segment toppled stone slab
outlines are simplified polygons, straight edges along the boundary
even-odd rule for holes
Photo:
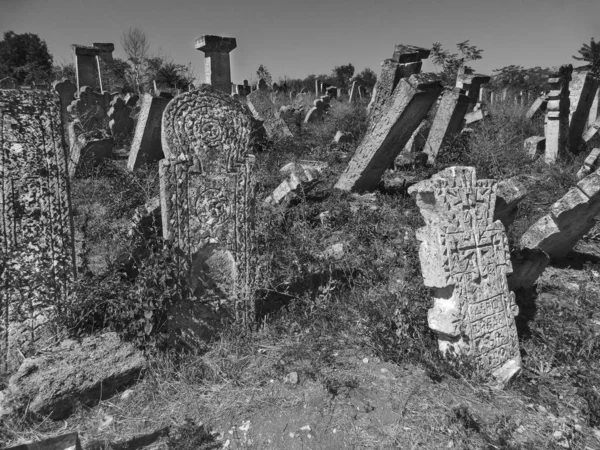
[[[428,314],[428,324],[438,335],[440,351],[444,354],[465,354],[474,358],[478,372],[494,376],[502,384],[520,371],[521,362],[517,333],[514,317],[518,312],[513,293],[509,291],[506,276],[512,272],[508,243],[502,222],[493,220],[496,198],[496,182],[492,180],[477,180],[474,167],[451,167],[411,187],[408,192],[414,197],[427,225],[417,230],[417,238],[420,242],[419,253],[425,285],[433,288],[434,305]]]
[[[594,148],[585,160],[582,166],[577,174],[577,178],[580,180],[597,170],[600,165],[600,148]]]
[[[525,186],[516,178],[514,177],[497,183],[497,194],[494,215],[494,221],[500,220],[507,231],[514,221],[518,212],[518,204],[527,196],[528,192]]]
[[[489,75],[477,74],[470,68],[466,66],[462,66],[457,77],[456,87],[464,91],[472,104],[475,104],[479,101],[481,86],[490,82],[491,78]]]
[[[480,121],[489,116],[489,112],[487,110],[479,109],[474,111],[473,111],[466,114],[465,113],[463,126],[468,126]]]
[[[314,161],[301,161],[297,163],[289,163],[282,168],[279,172],[287,178],[276,188],[272,194],[265,199],[265,203],[270,204],[279,204],[285,201],[289,201],[293,197],[303,192],[305,194],[314,188],[321,181],[321,174],[327,168],[327,164]]]
[[[525,151],[529,158],[533,160],[539,156],[544,153],[546,144],[546,138],[541,136],[533,136],[528,138],[524,142],[524,147]]]
[[[117,393],[120,389],[135,382],[145,367],[146,361],[142,354],[136,350],[132,344],[121,342],[116,333],[107,333],[85,338],[80,342],[67,340],[54,349],[39,356],[25,359],[17,371],[9,380],[8,393],[0,409],[11,410],[13,414],[29,414],[38,420],[47,417],[53,420],[59,420],[69,416],[78,404],[90,406]]]
[[[579,148],[581,141],[582,135],[587,126],[588,119],[592,105],[596,97],[596,93],[599,85],[598,79],[589,72],[574,73],[569,87],[570,91],[570,114],[568,136],[568,146],[571,152],[576,152]]]
[[[78,433],[71,433],[59,436],[58,436],[40,441],[32,442],[27,444],[23,444],[12,447],[6,448],[3,450],[81,450],[81,446]]]
[[[138,117],[127,165],[128,170],[132,171],[139,167],[143,164],[158,161],[164,157],[162,145],[162,117],[165,109],[170,100],[160,97],[154,97],[149,94],[145,94],[142,98],[141,110]]]
[[[101,163],[103,159],[111,158],[114,142],[112,138],[95,139],[91,139],[85,135],[79,135],[74,141],[71,146],[69,158],[69,176],[72,177],[76,174],[78,169],[88,164],[95,165]]]
[[[551,206],[550,213],[536,222],[521,238],[521,247],[529,249],[539,249],[543,251],[554,261],[565,257],[582,237],[594,227],[596,215],[600,214],[600,173],[594,172],[581,180],[559,200]]]
[[[279,114],[269,96],[265,91],[258,90],[247,96],[247,104],[255,119],[262,121],[266,132],[269,138],[283,137],[293,137],[292,133],[285,122]]]
[[[442,91],[442,87],[435,75],[425,74],[418,74],[406,79],[401,79],[394,90],[386,111],[377,122],[371,122],[365,136],[359,145],[352,159],[335,186],[337,189],[357,192],[373,190],[378,184],[384,171],[391,167],[396,157],[405,146],[408,141]]]
[[[529,120],[533,120],[542,115],[546,111],[548,102],[546,95],[542,95],[537,98],[532,104],[528,110],[525,117]]]

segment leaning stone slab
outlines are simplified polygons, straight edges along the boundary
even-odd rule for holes
[[[588,143],[597,135],[598,135],[600,128],[600,117],[598,117],[598,118],[588,129],[583,136],[583,138],[584,142]]]
[[[464,91],[468,98],[469,96],[471,104],[476,104],[479,99],[481,86],[490,82],[491,77],[489,75],[477,74],[470,68],[463,66],[457,77],[456,87]]]
[[[600,173],[594,172],[581,180],[559,200],[551,206],[550,213],[536,222],[521,238],[521,247],[529,249],[539,249],[543,251],[553,260],[558,260],[565,257],[582,237],[592,229],[595,224],[595,219],[600,213]]]
[[[81,446],[78,434],[75,432],[39,441],[19,445],[12,447],[6,448],[3,450],[81,450]]]
[[[500,220],[504,226],[506,231],[514,221],[518,212],[518,204],[527,196],[528,192],[525,186],[516,178],[514,177],[509,179],[498,182],[497,187],[497,195],[494,213],[494,221]]]
[[[43,338],[45,324],[57,311],[59,303],[65,301],[71,283],[76,276],[73,219],[72,215],[67,151],[64,140],[61,108],[58,96],[52,92],[32,91],[0,90],[0,147],[2,151],[0,162],[0,250],[3,268],[0,272],[0,303],[3,309],[0,324],[0,369],[8,370],[14,355],[20,352],[26,355],[37,347],[38,341]],[[24,329],[24,333],[10,334],[13,326]]]
[[[538,117],[546,111],[548,101],[545,95],[541,95],[532,104],[529,108],[526,114],[526,118],[529,120],[533,120]]]
[[[568,146],[571,152],[577,152],[581,143],[582,134],[587,127],[588,119],[592,105],[595,99],[596,92],[598,88],[598,80],[590,72],[580,72],[573,75],[573,79],[570,84],[570,119],[568,135]]]
[[[423,151],[428,155],[428,163],[434,164],[440,151],[451,143],[452,139],[459,133],[462,127],[465,116],[471,102],[469,97],[464,94],[462,90],[456,88],[452,90],[444,92],[431,128]]]
[[[247,104],[254,117],[262,122],[268,137],[272,138],[281,137],[293,137],[292,133],[285,122],[280,116],[269,96],[265,91],[258,90],[247,96]]]
[[[165,110],[162,123],[163,132],[162,139],[165,158],[159,165],[163,238],[170,240],[180,251],[180,273],[189,274],[190,287],[200,301],[185,299],[173,313],[169,326],[171,331],[190,343],[202,341],[213,336],[222,324],[221,319],[215,311],[222,311],[248,323],[254,315],[253,285],[256,254],[254,235],[255,197],[255,181],[253,171],[254,158],[251,152],[255,130],[253,117],[247,106],[208,85],[203,85],[198,89],[184,93],[173,99]]]
[[[577,174],[577,178],[580,180],[597,170],[600,164],[600,148],[594,148],[590,153],[584,162]]]
[[[347,168],[334,187],[341,190],[362,192],[375,189],[385,170],[391,167],[396,157],[402,150],[443,89],[434,74],[418,74],[406,79],[401,79],[394,91],[388,107],[378,122],[371,122],[364,138],[359,145]]]
[[[472,111],[472,112],[465,114],[463,126],[469,126],[484,119],[485,117],[489,116],[489,112],[486,110],[480,109]]]
[[[170,100],[160,97],[154,97],[149,94],[145,94],[142,98],[142,103],[135,130],[127,165],[128,170],[133,171],[142,165],[160,160],[164,157],[162,145],[161,123],[164,111]]]
[[[327,163],[309,162],[300,162],[298,163],[290,163],[283,167],[279,172],[287,178],[274,190],[274,192],[263,201],[267,204],[279,204],[283,201],[288,200],[292,197],[301,193],[306,194],[316,186],[321,180],[322,171],[327,167]]]
[[[80,342],[69,340],[40,356],[28,358],[22,363],[18,370],[9,380],[7,397],[5,398],[4,409],[11,409],[13,414],[22,414],[26,412],[36,419],[49,418],[53,420],[59,420],[69,416],[78,404],[92,406],[104,399],[109,398],[122,388],[132,384],[137,380],[146,364],[145,358],[129,343],[121,342],[116,333],[108,333],[85,338]]]
[[[508,290],[507,275],[512,272],[508,242],[502,222],[494,220],[497,184],[492,180],[477,180],[474,167],[451,167],[409,188],[408,192],[414,197],[427,225],[417,230],[417,239],[420,243],[419,254],[425,285],[433,289],[434,305],[428,314],[428,325],[437,333],[440,351],[444,354],[467,355],[474,359],[478,372],[494,376],[499,382],[505,382],[517,373],[521,366],[517,332],[514,317],[518,312],[513,293]]]
[[[91,165],[96,165],[102,162],[103,160],[111,157],[114,144],[113,138],[94,139],[90,139],[85,135],[79,135],[74,140],[70,148],[69,161],[69,175],[71,178],[75,176],[78,170],[84,166]]]

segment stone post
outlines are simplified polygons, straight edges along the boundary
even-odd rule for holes
[[[93,43],[93,47],[94,47],[100,50],[98,57],[101,85],[102,92],[109,92],[110,90],[115,88],[114,83],[114,61],[113,59],[114,43]]]
[[[558,74],[548,79],[550,90],[547,97],[548,101],[546,115],[545,128],[546,146],[545,159],[546,163],[554,163],[566,150],[569,125],[569,83],[571,79],[572,69],[572,65],[562,65]]]
[[[196,39],[195,44],[196,49],[205,53],[205,82],[211,85],[216,89],[228,94],[231,92],[231,81],[230,58],[229,53],[237,47],[236,38],[224,37],[209,35],[205,35]]]
[[[99,63],[99,56],[101,52],[99,48],[77,45],[72,45],[72,51],[74,56],[74,60],[76,72],[77,86],[78,93],[82,86],[90,86],[93,91],[99,91],[101,87],[101,79]]]
[[[464,67],[463,72],[458,74],[456,85],[457,88],[464,90],[471,103],[475,104],[479,100],[481,87],[482,85],[490,82],[491,77],[487,75],[473,73],[473,70],[467,67]]]

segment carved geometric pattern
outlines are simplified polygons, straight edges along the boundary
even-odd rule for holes
[[[66,150],[64,146],[60,102],[54,93],[31,91],[0,91],[0,209],[1,213],[0,230],[0,281],[2,285],[0,291],[3,343],[0,347],[6,364],[9,324],[18,323],[26,326],[29,331],[22,342],[17,342],[24,347],[34,345],[38,337],[37,329],[44,320],[50,319],[68,292],[69,284],[76,275],[74,244]]]

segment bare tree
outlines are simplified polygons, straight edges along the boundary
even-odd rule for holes
[[[149,44],[145,34],[139,27],[131,27],[121,36],[121,44],[133,68],[134,79],[134,83],[138,92],[141,93],[140,88],[140,75],[142,66],[146,60],[149,49]]]

